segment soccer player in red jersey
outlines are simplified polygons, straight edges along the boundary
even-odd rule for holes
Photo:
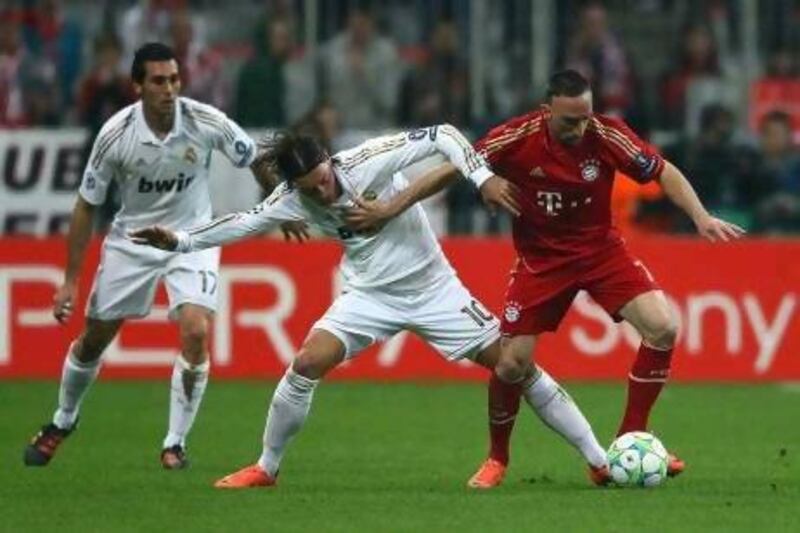
[[[515,185],[522,214],[513,220],[513,240],[518,256],[506,295],[502,323],[502,354],[489,388],[498,389],[490,406],[491,451],[488,458],[474,477],[499,485],[505,469],[497,469],[498,457],[507,461],[508,440],[519,404],[518,392],[529,386],[530,362],[539,334],[556,330],[579,290],[584,290],[617,321],[626,320],[642,335],[642,342],[628,377],[627,406],[617,434],[646,429],[651,408],[668,378],[677,325],[663,293],[642,262],[632,256],[612,221],[610,205],[614,174],[617,169],[641,184],[657,179],[668,198],[690,216],[700,234],[711,241],[735,239],[743,233],[742,229],[709,214],[680,170],[660,156],[655,148],[643,141],[620,119],[593,113],[592,95],[588,81],[574,69],[555,73],[550,80],[545,102],[540,109],[510,120],[491,130],[476,146],[489,163],[493,171]],[[675,476],[684,469],[684,462],[671,454],[668,474]]]

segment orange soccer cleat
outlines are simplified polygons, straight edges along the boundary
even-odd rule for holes
[[[599,467],[596,467],[590,464],[588,466],[589,469],[588,472],[589,477],[593,484],[600,486],[608,486],[613,480],[607,465],[603,465]]]
[[[261,487],[268,487],[275,486],[277,482],[276,478],[272,477],[257,464],[254,464],[241,469],[218,480],[214,484],[214,488],[231,489]]]
[[[667,475],[670,477],[675,477],[682,473],[685,470],[686,466],[685,462],[672,453],[668,453],[667,460]]]
[[[473,476],[467,481],[467,486],[471,488],[482,489],[490,489],[498,486],[501,484],[506,472],[506,465],[492,458],[488,458],[484,462]]]

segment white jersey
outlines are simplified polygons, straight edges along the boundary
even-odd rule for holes
[[[175,120],[172,130],[162,141],[151,131],[144,118],[141,100],[118,112],[104,124],[95,142],[78,192],[89,204],[98,205],[104,203],[110,182],[115,179],[121,192],[121,208],[115,216],[111,231],[111,235],[125,235],[129,229],[156,224],[172,228],[178,228],[202,224],[212,219],[212,209],[209,193],[209,167],[212,150],[220,150],[237,167],[250,166],[255,156],[255,143],[239,126],[214,107],[181,96],[176,103]]]
[[[221,217],[204,226],[178,232],[178,251],[187,252],[221,245],[258,233],[271,230],[284,221],[306,221],[320,229],[324,235],[341,240],[345,248],[341,269],[347,287],[364,289],[385,286],[403,280],[403,289],[408,289],[412,278],[424,283],[436,276],[454,273],[442,251],[421,206],[415,205],[389,222],[377,233],[367,234],[354,233],[347,228],[343,218],[344,211],[354,206],[353,198],[387,200],[409,185],[399,172],[410,164],[438,153],[445,155],[461,172],[479,186],[492,175],[485,161],[457,129],[447,124],[373,139],[357,147],[334,155],[331,160],[334,173],[344,193],[332,205],[323,206],[306,197],[284,182],[265,201],[248,211]]]

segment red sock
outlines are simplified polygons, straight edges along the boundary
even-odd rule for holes
[[[617,434],[620,435],[632,431],[646,431],[650,412],[661,390],[668,379],[672,353],[672,349],[660,350],[647,346],[643,343],[640,347],[635,361],[628,377],[628,394],[625,414]]]
[[[507,465],[509,461],[510,438],[514,425],[516,416],[519,410],[522,387],[521,383],[511,384],[504,382],[493,373],[489,382],[488,391],[488,407],[490,442],[489,457]]]

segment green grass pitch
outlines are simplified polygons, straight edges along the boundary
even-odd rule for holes
[[[688,473],[654,490],[597,489],[588,484],[584,466],[575,452],[547,430],[523,403],[513,442],[513,459],[505,484],[495,491],[477,493],[467,490],[464,483],[483,457],[486,449],[485,388],[482,384],[394,384],[324,383],[317,391],[310,418],[285,458],[277,490],[218,491],[210,487],[213,479],[254,461],[259,452],[265,411],[275,383],[243,382],[211,382],[190,442],[191,469],[180,472],[161,471],[157,457],[166,422],[167,382],[99,382],[86,398],[81,426],[46,469],[24,468],[21,459],[25,441],[51,414],[56,394],[56,383],[5,382],[0,385],[0,531],[553,531],[800,531],[800,387],[785,385],[743,386],[671,385],[663,395],[652,420],[656,432],[688,461]],[[609,442],[621,412],[625,389],[619,384],[567,384],[605,445]]]

